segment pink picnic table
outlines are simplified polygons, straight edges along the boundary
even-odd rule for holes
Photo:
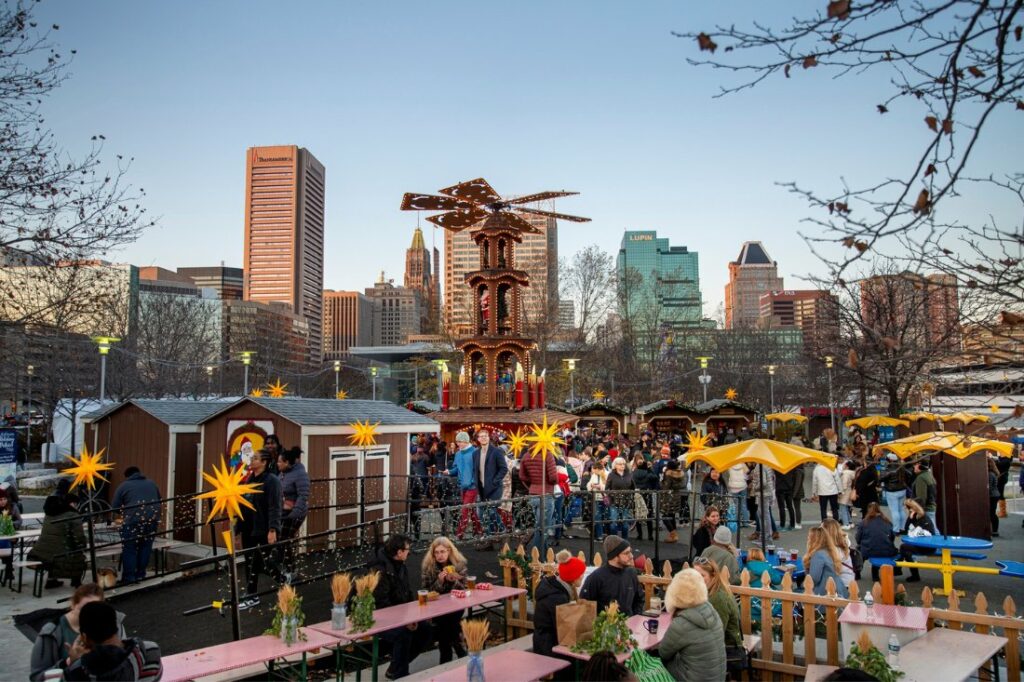
[[[635,615],[628,619],[627,623],[637,642],[637,649],[650,650],[659,645],[672,621],[671,616],[664,611],[658,618],[659,624],[657,635],[653,635],[645,629],[644,623],[652,618],[651,616]],[[590,654],[574,652],[569,648],[560,645],[553,648],[553,653],[573,658],[579,661],[587,661],[591,658]],[[630,656],[631,651],[615,655],[617,659],[621,664]]]
[[[519,650],[503,650],[489,654],[485,649],[482,659],[484,671],[484,679],[506,682],[533,682],[567,667],[569,663],[563,660]],[[465,665],[439,674],[430,678],[430,682],[466,682],[468,660]]]
[[[379,634],[409,625],[426,621],[436,617],[459,612],[468,608],[516,597],[525,593],[525,589],[500,586],[494,586],[488,590],[473,589],[465,598],[457,598],[449,594],[442,595],[437,599],[421,606],[415,601],[375,610],[374,615],[375,624],[367,630],[353,633],[350,627],[340,630],[332,630],[330,620],[306,626],[311,629],[334,638],[339,654],[339,667],[341,645],[372,637],[372,681],[377,682],[379,654]]]
[[[301,666],[302,678],[306,677],[306,653],[321,648],[331,649],[338,643],[335,638],[308,628],[302,628],[307,638],[288,645],[277,637],[263,635],[180,653],[162,658],[163,669],[162,682],[184,682],[241,668],[257,663],[265,663],[272,667],[275,660],[298,656],[302,658],[297,661]]]

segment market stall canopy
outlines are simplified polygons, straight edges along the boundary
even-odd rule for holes
[[[934,421],[939,419],[938,415],[928,412],[918,412],[914,413],[909,413],[901,415],[901,418],[904,419],[915,422],[921,420],[929,420]]]
[[[738,463],[748,463],[761,464],[781,473],[786,473],[807,462],[817,462],[831,469],[836,467],[837,457],[820,451],[774,440],[762,439],[753,439],[689,453],[687,457],[687,465],[697,461],[706,463],[718,471],[724,471]]]
[[[882,415],[872,415],[845,421],[846,428],[853,426],[864,429],[881,426],[909,426],[908,420],[894,418]]]
[[[946,415],[936,415],[943,421],[960,421],[966,425],[975,421],[980,422],[987,422],[991,421],[990,416],[975,414],[961,411]]]
[[[873,449],[875,453],[890,452],[902,459],[923,452],[935,451],[949,454],[959,459],[963,459],[976,452],[989,450],[1005,457],[1011,457],[1014,449],[1013,443],[969,436],[963,434],[941,431],[924,433],[876,445]]]
[[[808,422],[808,417],[802,415],[786,412],[781,412],[779,413],[774,413],[766,415],[765,417],[767,421],[786,422],[794,421],[800,423]]]

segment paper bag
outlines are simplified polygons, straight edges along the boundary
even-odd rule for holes
[[[558,605],[556,609],[556,627],[559,645],[570,647],[575,645],[592,637],[593,627],[597,612],[597,605],[595,601],[581,600],[574,602]]]

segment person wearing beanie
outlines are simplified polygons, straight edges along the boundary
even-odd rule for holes
[[[740,572],[736,550],[732,543],[732,532],[726,525],[720,525],[715,531],[711,545],[702,552],[700,557],[713,561],[719,569],[727,568],[729,572],[729,579],[731,584],[740,584]]]
[[[605,610],[611,601],[617,601],[620,610],[628,616],[640,614],[643,609],[643,594],[634,565],[632,549],[628,541],[617,535],[612,534],[605,537],[603,547],[606,561],[587,578],[580,593],[581,598],[596,601],[598,612]]]
[[[556,554],[557,574],[544,577],[538,584],[535,593],[533,647],[534,653],[547,656],[559,657],[551,652],[558,643],[558,637],[556,623],[556,610],[559,605],[566,604],[576,600],[586,567],[585,563],[580,559],[571,555],[568,550],[563,549]]]
[[[677,573],[666,590],[665,605],[672,620],[658,648],[658,653],[669,673],[677,680],[697,681],[726,680],[726,655],[724,631],[721,619],[708,600],[708,589],[700,573],[693,569],[684,569]]]

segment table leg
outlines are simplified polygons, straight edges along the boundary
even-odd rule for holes
[[[371,678],[372,682],[378,682],[378,667],[379,645],[379,637],[375,634],[372,639],[372,676]]]
[[[302,675],[301,679],[306,680],[308,679],[307,670],[307,654],[305,651],[302,653],[301,664],[301,671]]]

